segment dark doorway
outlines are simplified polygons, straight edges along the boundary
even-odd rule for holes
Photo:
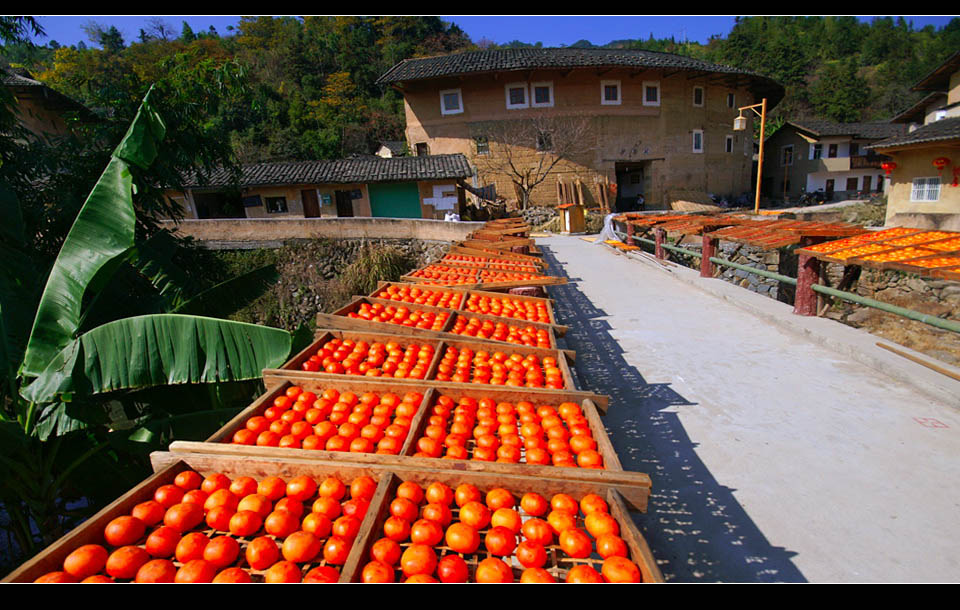
[[[339,191],[335,191],[335,199],[338,217],[352,217],[354,216],[351,196],[349,191]]]
[[[645,210],[649,207],[646,201],[647,188],[650,183],[650,162],[617,162],[615,166],[617,185],[617,196],[615,204],[616,211],[620,212]]]
[[[320,210],[317,192],[315,189],[301,190],[301,199],[303,206],[304,216],[308,218],[320,217]]]

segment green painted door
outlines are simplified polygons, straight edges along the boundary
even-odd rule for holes
[[[422,214],[418,187],[416,183],[390,183],[386,184],[370,184],[368,188],[371,202],[371,214],[375,217],[421,218]]]

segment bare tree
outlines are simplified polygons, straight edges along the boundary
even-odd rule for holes
[[[574,162],[596,148],[596,136],[591,118],[584,115],[563,116],[540,114],[515,120],[482,122],[471,124],[471,132],[478,146],[477,166],[483,173],[505,176],[513,183],[518,196],[520,210],[528,207],[533,191],[566,162]]]
[[[173,25],[159,17],[153,17],[147,21],[145,31],[148,36],[159,40],[168,41],[176,37],[176,32]]]

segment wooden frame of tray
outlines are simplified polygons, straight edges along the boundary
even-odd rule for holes
[[[414,287],[423,290],[436,290],[459,293],[465,296],[459,311],[466,313],[472,313],[463,308],[468,297],[474,295],[495,298],[502,298],[507,297],[516,301],[541,303],[545,305],[550,319],[550,324],[557,327],[564,326],[557,323],[554,307],[554,299],[545,298],[468,289],[463,289],[453,285],[449,287],[423,284],[412,284],[405,282],[388,282],[380,281],[378,287],[367,297],[374,298],[382,291],[392,286],[405,287]],[[403,301],[392,301],[397,304]],[[515,319],[522,322],[523,320]]]
[[[313,342],[294,356],[279,369],[263,369],[264,382],[268,388],[280,384],[287,378],[332,380],[362,377],[342,374],[302,371],[302,364],[328,341],[334,338],[385,342],[392,341],[422,344],[429,343],[435,347],[435,355],[422,380],[412,379],[395,379],[395,383],[412,384],[428,384],[434,387],[453,389],[467,387],[508,387],[487,384],[463,383],[433,379],[447,347],[468,348],[476,352],[482,350],[490,351],[495,344],[484,342],[418,337],[380,333],[370,333],[339,329],[318,329]],[[573,353],[565,350],[552,350],[502,344],[504,351],[523,355],[552,356],[556,359],[564,380],[564,388],[558,389],[579,397],[593,400],[602,413],[606,412],[610,397],[576,389],[569,363],[574,359]],[[512,389],[540,394],[558,391],[550,388],[522,388],[516,387]]]

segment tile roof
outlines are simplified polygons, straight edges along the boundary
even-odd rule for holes
[[[256,186],[286,184],[338,184],[433,180],[471,177],[473,171],[464,155],[459,154],[383,158],[371,155],[346,159],[323,161],[271,162],[243,165],[239,181],[240,186]],[[229,170],[224,169],[213,172],[202,181],[195,176],[187,177],[183,186],[188,187],[211,186],[227,186],[233,184]]]
[[[407,81],[431,79],[473,73],[485,73],[539,69],[556,69],[618,67],[704,72],[749,77],[756,86],[764,90],[767,97],[778,102],[783,96],[783,87],[771,79],[746,70],[707,62],[688,57],[666,53],[641,50],[562,48],[521,48],[469,52],[423,58],[406,59],[394,66],[378,79],[379,85]]]
[[[795,120],[788,123],[819,137],[840,136],[847,136],[866,139],[880,139],[906,134],[907,126],[903,124],[886,122],[844,123],[815,120]]]
[[[907,145],[929,143],[950,140],[960,140],[960,117],[940,120],[920,127],[912,132],[871,144],[868,148],[881,149]]]

